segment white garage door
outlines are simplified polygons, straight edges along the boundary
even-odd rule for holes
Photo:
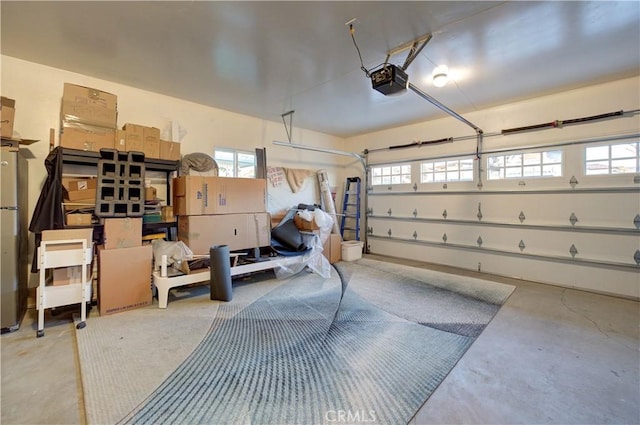
[[[470,156],[414,159],[392,163],[376,162],[376,155],[369,155],[367,202],[367,243],[369,252],[431,262],[541,282],[637,298],[640,292],[640,147],[637,137],[604,139],[516,150],[485,152],[480,159]]]

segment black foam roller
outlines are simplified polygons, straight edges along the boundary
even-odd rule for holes
[[[232,287],[232,283],[230,267],[230,253],[228,245],[219,245],[210,247],[210,272],[211,276],[210,283],[210,300],[231,301],[233,296]]]

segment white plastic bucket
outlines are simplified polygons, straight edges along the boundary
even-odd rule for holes
[[[341,252],[343,261],[355,261],[362,258],[363,241],[343,241],[341,245]]]

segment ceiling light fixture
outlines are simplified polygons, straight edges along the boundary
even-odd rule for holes
[[[435,87],[443,87],[447,84],[448,80],[448,67],[445,65],[440,65],[433,70],[432,77],[432,82]]]

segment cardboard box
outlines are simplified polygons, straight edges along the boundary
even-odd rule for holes
[[[6,138],[13,138],[13,131],[15,115],[15,100],[8,98],[4,97],[0,97],[0,129],[1,137]]]
[[[149,142],[158,143],[159,145],[160,139],[160,131],[158,128],[152,127],[144,127],[143,130],[143,138],[145,143]]]
[[[63,202],[64,211],[67,212],[77,210],[80,208],[88,208],[95,207],[96,202],[96,198],[92,198],[90,199],[81,199],[73,201],[67,201]]]
[[[166,160],[177,161],[181,159],[180,150],[180,143],[160,140],[160,159]]]
[[[61,119],[64,121],[81,123],[115,129],[117,120],[117,96],[97,89],[66,83],[64,85],[61,112]]]
[[[260,179],[193,176],[181,176],[173,179],[173,189],[174,195],[173,199],[174,213],[179,216],[184,215],[238,214],[243,213],[266,212],[266,179]]]
[[[108,250],[124,248],[137,247],[142,245],[142,217],[127,217],[123,218],[104,218],[104,249]]]
[[[145,140],[143,146],[143,151],[145,155],[145,158],[151,158],[160,159],[160,144],[159,140]]]
[[[60,146],[78,150],[99,152],[103,148],[113,149],[115,141],[115,130],[110,128],[94,126],[78,123],[66,122],[62,122],[60,138]]]
[[[180,216],[178,220],[178,238],[183,242],[197,255],[208,255],[212,245],[228,245],[231,251],[267,246],[271,245],[271,236],[270,219],[268,213],[255,213],[251,214],[233,214],[186,216]]]
[[[65,187],[70,191],[79,191],[91,189],[97,189],[97,178],[88,178],[86,179],[68,180]]]
[[[86,267],[86,274],[84,279],[82,279],[82,266],[74,266],[58,268],[53,269],[52,277],[53,275],[52,283],[54,286],[58,286],[71,284],[82,283],[86,282],[92,279],[93,264],[88,264]]]
[[[96,198],[97,193],[97,189],[85,189],[87,190],[69,191],[67,193],[67,199],[72,202],[77,202],[80,200],[93,199],[94,203]]]
[[[341,245],[343,240],[339,234],[330,234],[329,236],[323,245],[323,255],[328,259],[331,264],[341,261],[341,253],[342,249]]]
[[[123,130],[116,130],[115,139],[115,149],[119,151],[127,151],[126,146],[126,132]]]
[[[87,248],[92,247],[93,235],[93,228],[84,228],[82,229],[67,229],[45,230],[42,233],[42,241],[67,240],[74,240],[83,239],[87,241]],[[73,244],[62,244],[48,247],[47,249],[51,251],[62,250],[77,249],[82,248],[78,242]]]
[[[161,211],[162,222],[171,222],[175,221],[175,217],[173,213],[173,207],[171,206],[162,206]]]
[[[127,123],[122,127],[126,134],[126,151],[144,152],[144,126],[139,125],[130,123]]]
[[[92,226],[92,214],[88,213],[66,213],[65,216],[67,226]]]
[[[294,223],[299,230],[304,231],[308,231],[319,230],[319,228],[313,218],[310,222],[305,220],[297,214],[294,217]]]
[[[145,190],[145,200],[155,200],[157,196],[157,189],[154,187],[146,187]]]
[[[152,249],[151,245],[132,247],[133,248],[106,249],[102,246],[98,246],[98,264],[99,270],[98,277],[98,307],[100,315],[107,315],[152,305],[151,277],[152,269]]]

